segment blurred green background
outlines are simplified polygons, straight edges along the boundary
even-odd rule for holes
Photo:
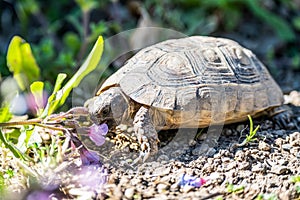
[[[294,89],[300,90],[300,48],[299,44],[300,24],[300,1],[296,0],[163,0],[128,1],[108,0],[63,0],[57,1],[45,0],[41,1],[33,0],[1,0],[0,5],[0,70],[2,79],[11,75],[6,65],[6,54],[9,42],[14,35],[19,35],[31,44],[33,52],[41,71],[41,80],[46,82],[47,88],[51,91],[58,73],[63,72],[71,76],[76,70],[90,50],[98,35],[103,35],[104,39],[129,29],[144,26],[156,26],[173,29],[188,35],[208,35],[225,37],[233,39],[239,42],[244,46],[254,51],[257,55],[267,66],[284,91],[288,92]],[[116,66],[113,70],[121,65],[115,62]]]

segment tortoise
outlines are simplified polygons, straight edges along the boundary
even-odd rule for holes
[[[264,114],[268,114],[276,119],[279,125],[285,126],[290,122],[291,113],[283,107],[283,93],[266,68],[251,51],[243,47],[236,42],[229,39],[204,36],[193,36],[185,38],[167,40],[145,48],[141,50],[126,62],[124,66],[106,80],[94,97],[85,103],[94,122],[98,124],[105,123],[113,130],[118,124],[133,124],[134,130],[140,144],[151,148],[151,152],[157,152],[159,139],[156,131],[164,129],[174,129],[183,127],[190,128],[208,127],[212,124],[228,124],[246,120],[248,114],[254,117]]]

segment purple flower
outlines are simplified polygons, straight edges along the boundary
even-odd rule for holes
[[[42,96],[40,96],[36,94],[35,97],[32,93],[28,93],[26,96],[26,100],[27,106],[32,113],[36,115],[39,114],[40,110],[44,109],[45,105],[46,106],[48,98],[48,93],[45,91],[43,91]]]
[[[101,188],[108,180],[108,174],[107,170],[103,167],[101,167],[94,165],[90,165],[88,166],[84,166],[82,167],[80,172],[78,172],[78,181],[81,185],[85,186],[89,186],[95,189]]]
[[[104,137],[107,133],[108,132],[108,128],[107,124],[103,124],[99,125],[93,124],[94,125],[90,126],[88,135],[93,142],[98,146],[100,146],[104,144],[105,142],[105,137]]]
[[[92,151],[90,151],[84,147],[83,147],[79,149],[80,153],[80,157],[82,162],[82,165],[93,165],[95,164],[102,165],[100,161],[100,159],[97,153]]]
[[[26,199],[29,200],[46,200],[50,199],[51,193],[47,191],[34,191],[32,192],[28,195]]]
[[[183,174],[180,178],[179,185],[182,186],[188,185],[191,186],[196,187],[200,187],[207,182],[207,180],[202,178],[198,178],[193,176],[188,176],[190,175]]]

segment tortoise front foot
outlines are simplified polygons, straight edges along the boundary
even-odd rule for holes
[[[152,153],[152,155],[157,153],[158,151],[158,142],[159,142],[156,130],[151,120],[149,112],[149,109],[146,108],[142,106],[135,115],[133,123],[134,127],[135,134],[137,135],[138,141],[140,144],[141,150],[139,159],[143,158],[142,159],[144,162]]]
[[[272,109],[269,114],[272,118],[275,123],[281,128],[287,129],[292,128],[291,125],[293,113],[290,108],[286,105],[283,105]],[[294,126],[297,126],[297,124],[294,124]]]

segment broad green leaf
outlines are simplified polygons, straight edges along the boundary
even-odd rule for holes
[[[38,66],[32,53],[30,45],[20,37],[18,36],[14,36],[9,45],[7,55],[7,65],[9,69],[13,74],[14,78],[15,78],[21,90],[25,90],[32,82],[38,79],[40,74],[40,70]]]
[[[92,71],[96,68],[101,58],[103,52],[103,48],[104,42],[102,36],[99,36],[92,50],[85,61],[79,69],[67,83],[63,87],[63,88],[58,91],[54,91],[52,95],[48,98],[48,103],[45,109],[46,113],[44,112],[41,117],[46,117],[46,116],[51,114],[59,107],[64,104],[72,89],[78,86],[83,78]]]
[[[37,108],[35,108],[38,116],[42,113],[44,107],[43,107],[44,102],[43,93],[44,87],[44,83],[40,81],[34,81],[30,86],[30,90],[34,98],[34,102],[30,102]]]

